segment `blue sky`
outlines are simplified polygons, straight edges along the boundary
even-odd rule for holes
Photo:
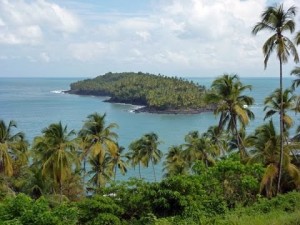
[[[270,34],[266,32],[260,33],[255,37],[251,35],[251,30],[266,6],[281,1],[269,0],[100,0],[0,0],[0,77],[94,77],[107,72],[138,71],[174,76],[191,77],[203,77],[216,76],[226,73],[235,73],[241,76],[278,76],[278,64],[275,56],[271,56],[268,68],[264,71],[263,62],[263,57],[261,49],[263,43]],[[300,15],[300,0],[284,0],[284,5],[288,7],[294,5],[298,7]],[[291,62],[284,66],[284,72],[287,77],[295,64]],[[295,21],[300,25],[300,16]],[[296,27],[299,32],[300,26]]]

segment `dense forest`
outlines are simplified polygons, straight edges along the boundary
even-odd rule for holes
[[[148,106],[143,110],[152,111],[168,111],[190,113],[200,111],[209,110],[213,107],[207,105],[204,100],[206,91],[205,87],[184,79],[175,77],[170,77],[139,72],[137,73],[130,72],[126,73],[111,73],[111,72],[93,79],[88,79],[71,84],[71,89],[68,93],[87,95],[110,96],[110,102],[126,103],[138,105]]]

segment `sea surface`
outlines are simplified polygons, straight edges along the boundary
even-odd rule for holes
[[[88,115],[97,112],[101,114],[107,113],[106,123],[118,123],[119,128],[115,130],[119,136],[119,144],[127,149],[129,144],[143,135],[149,132],[153,132],[157,133],[161,142],[159,147],[165,154],[170,146],[184,143],[184,137],[188,132],[196,130],[200,132],[206,131],[208,127],[218,123],[218,118],[212,112],[207,112],[195,115],[170,115],[143,113],[135,113],[131,112],[137,107],[131,105],[107,103],[103,102],[105,97],[81,96],[65,94],[61,91],[69,89],[69,84],[82,79],[79,78],[0,78],[0,119],[4,120],[7,124],[11,120],[16,120],[18,128],[14,131],[23,131],[26,135],[27,140],[31,143],[35,136],[41,135],[41,130],[51,124],[61,121],[63,125],[67,125],[69,130],[73,129],[77,132],[81,128]],[[257,126],[263,123],[264,114],[263,110],[264,106],[263,102],[266,97],[279,86],[279,78],[241,78],[244,85],[252,85],[252,90],[245,93],[255,99],[255,104],[249,108],[255,113],[255,120],[251,121],[247,129],[249,133],[253,132]],[[214,78],[187,78],[196,82],[209,88]],[[149,181],[153,181],[154,179],[151,167],[142,170],[142,176]],[[138,171],[131,168],[125,177],[118,175],[118,179],[122,180],[132,177],[138,177]],[[163,174],[162,167],[162,163],[156,166],[157,177],[161,178]],[[290,87],[293,77],[286,77],[284,80],[284,87]],[[295,127],[300,125],[300,116],[292,114],[295,122]],[[275,118],[274,123],[279,124]]]

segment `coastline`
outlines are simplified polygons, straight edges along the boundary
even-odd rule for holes
[[[94,96],[105,97],[109,97],[109,99],[103,100],[103,102],[114,103],[127,104],[135,106],[138,106],[138,108],[132,110],[131,112],[138,113],[143,113],[164,114],[175,114],[173,115],[180,114],[198,114],[206,112],[211,112],[215,109],[213,107],[207,106],[202,108],[194,109],[169,109],[161,110],[149,107],[142,102],[137,100],[135,101],[121,101],[114,99],[112,99],[112,97],[107,95],[107,93],[100,92],[96,91],[86,91],[70,90],[66,90],[68,91],[64,91],[64,93],[71,94],[73,94],[81,96]]]

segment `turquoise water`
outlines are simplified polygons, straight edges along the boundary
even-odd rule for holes
[[[34,137],[41,134],[41,130],[49,125],[60,121],[70,129],[75,129],[77,132],[82,126],[84,121],[88,115],[95,112],[107,114],[107,123],[115,122],[120,126],[116,131],[119,136],[119,144],[127,148],[130,142],[149,132],[156,132],[163,143],[159,147],[165,154],[171,145],[182,144],[184,141],[184,137],[189,131],[196,130],[202,132],[206,131],[209,126],[217,124],[218,120],[213,114],[208,112],[196,115],[167,115],[144,113],[131,113],[135,106],[120,104],[114,104],[102,102],[104,98],[98,97],[92,97],[63,94],[61,90],[69,90],[69,83],[79,80],[79,78],[0,78],[0,119],[3,119],[6,123],[10,120],[16,120],[18,127],[18,131],[25,132],[27,139],[31,142]],[[252,91],[247,94],[255,98],[255,105],[251,107],[256,117],[251,123],[247,129],[251,133],[258,125],[263,123],[263,104],[264,98],[279,86],[279,82],[277,78],[241,78],[243,83],[252,85]],[[208,87],[209,87],[214,78],[189,78],[192,80]],[[142,176],[149,180],[153,180],[153,176],[151,168],[142,170]],[[130,169],[125,178],[120,176],[119,179],[125,179],[128,177],[138,176],[138,171]],[[290,87],[292,78],[284,78],[284,87]],[[157,165],[156,170],[158,176],[162,177],[162,165]],[[299,126],[299,116],[294,116],[295,120],[295,125]]]

